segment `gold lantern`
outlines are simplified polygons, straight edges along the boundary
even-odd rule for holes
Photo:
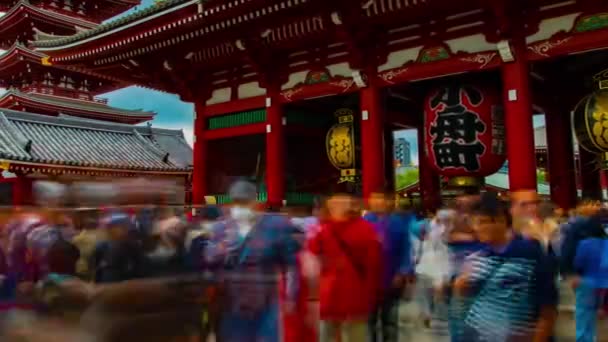
[[[340,172],[339,183],[349,182],[353,183],[357,181],[358,173],[356,169],[356,161],[354,113],[349,109],[341,109],[335,112],[337,123],[332,126],[328,132],[326,138],[326,147],[327,155],[330,161]]]
[[[577,140],[580,146],[586,150],[600,155],[602,160],[602,169],[608,169],[608,85],[608,69],[595,75],[593,79],[597,86],[597,90],[583,98],[576,106],[572,113],[572,122]]]

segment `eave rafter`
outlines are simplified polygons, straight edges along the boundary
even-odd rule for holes
[[[384,63],[388,55],[387,44],[387,32],[376,25],[367,25],[366,21],[365,6],[371,2],[367,0],[363,1],[357,0],[355,4],[349,0],[335,0],[333,10],[330,14],[331,21],[334,25],[337,38],[345,43],[350,56],[349,60],[351,68],[365,71],[369,73],[372,70],[364,70],[367,68],[372,68],[375,75],[375,68],[379,65]]]
[[[263,46],[260,38],[261,34],[258,33],[239,40],[236,44],[243,56],[246,63],[252,66],[257,74],[260,85],[265,88],[278,87],[282,84],[287,81],[288,74],[286,71],[287,66],[286,64],[287,56],[278,52],[269,49]]]

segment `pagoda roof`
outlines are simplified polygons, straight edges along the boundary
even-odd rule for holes
[[[158,129],[147,126],[139,126],[111,123],[65,116],[53,117],[2,109],[0,113],[0,158],[19,164],[42,164],[50,167],[57,166],[72,168],[103,169],[118,170],[133,172],[189,172],[192,165],[192,149],[187,143],[181,130]]]
[[[112,17],[130,9],[140,4],[141,0],[96,0],[87,5],[86,12],[67,10],[53,3],[57,0],[29,0],[29,2],[35,6],[44,6],[48,8],[55,6],[54,11],[68,15],[82,17],[92,17],[98,21],[102,21]],[[5,11],[11,8],[16,1],[14,0],[0,0],[0,10]]]
[[[13,89],[9,89],[0,99],[0,107],[11,108],[17,105],[21,106],[49,111],[50,110],[59,113],[63,113],[79,117],[85,117],[95,119],[100,119],[135,124],[151,120],[156,116],[154,112],[139,110],[132,110],[120,109],[109,106],[103,101],[90,101],[58,96],[36,93],[28,93]]]
[[[202,0],[166,0],[128,15],[98,26],[92,29],[82,31],[74,35],[68,36],[38,35],[36,41],[33,42],[33,45],[39,48],[61,46],[68,44],[85,40],[92,37],[100,38],[108,34],[112,34],[116,32],[148,21],[157,17],[166,15],[172,12],[178,11],[184,8],[199,4]]]
[[[91,85],[96,85],[89,90],[92,95],[104,93],[121,88],[128,85],[124,81],[110,75],[97,73],[93,71],[85,69],[81,70],[75,70],[71,67],[59,66],[50,66],[42,64],[42,60],[46,55],[26,47],[20,44],[15,44],[10,48],[0,55],[0,82],[4,79],[13,78],[19,73],[14,69],[28,70],[28,73],[31,73],[32,67],[44,68],[45,73],[49,68],[60,69],[63,73],[68,74],[72,73],[89,76],[91,81],[97,81],[101,80],[105,81],[103,86],[98,86],[99,82],[92,82]],[[4,87],[8,88],[11,86],[4,83]]]
[[[32,20],[32,18],[42,19],[46,22],[50,22],[68,27],[79,27],[87,29],[91,29],[99,26],[99,24],[88,20],[44,9],[33,5],[28,0],[20,0],[3,15],[0,19],[0,32],[11,26],[10,22],[14,20],[19,21],[26,20]]]

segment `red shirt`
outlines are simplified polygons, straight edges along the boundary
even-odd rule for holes
[[[360,217],[346,222],[326,222],[322,224],[319,233],[309,241],[308,247],[311,252],[319,256],[321,260],[321,270],[319,290],[320,308],[320,319],[325,320],[343,321],[348,320],[366,320],[376,306],[380,291],[382,270],[381,245],[378,237],[372,225]]]

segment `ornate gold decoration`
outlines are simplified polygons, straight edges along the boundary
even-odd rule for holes
[[[0,160],[0,170],[5,170],[5,171],[9,170],[10,166],[10,162],[6,160]]]
[[[480,64],[479,69],[482,69],[486,67],[497,55],[497,53],[493,52],[489,52],[491,53],[478,53],[474,55],[460,58],[461,61],[466,62]]]
[[[605,160],[605,155],[608,150],[608,68],[594,75],[593,79],[597,85],[597,90],[584,98],[578,103],[574,110],[572,119],[577,139],[581,147],[589,151],[602,154],[602,159]]]
[[[47,66],[51,66],[53,65],[51,61],[50,62],[50,57],[48,56],[44,56],[46,57],[42,57],[41,62],[42,65]]]
[[[565,38],[553,41],[552,40],[548,40],[528,47],[528,50],[529,49],[538,55],[545,57],[549,57],[550,56],[546,53],[549,51],[556,47],[557,47],[565,43],[570,40],[571,37],[567,37]]]
[[[402,67],[404,68],[394,69],[384,73],[380,76],[384,81],[390,84],[394,84],[393,80],[397,77],[398,77],[407,72],[409,68],[407,67]]]

